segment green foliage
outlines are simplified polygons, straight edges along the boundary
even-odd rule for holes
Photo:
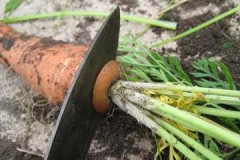
[[[236,159],[240,159],[240,154],[237,154]]]
[[[195,78],[196,79],[195,81],[198,85],[202,87],[217,88],[236,90],[236,86],[233,79],[231,74],[227,66],[223,63],[217,61],[213,59],[200,59],[193,62],[193,66],[195,70],[192,74]],[[218,117],[218,121],[223,125],[238,133],[240,133],[239,122],[239,120],[234,119],[230,119]],[[216,143],[210,138],[204,136],[205,147],[210,147],[211,150],[215,152],[218,151]],[[221,108],[219,105],[215,104],[214,103],[213,107]],[[231,156],[231,154],[228,155]]]
[[[180,63],[175,57],[171,56],[166,57],[166,58],[160,55],[145,45],[140,42],[140,41],[133,38],[122,38],[120,43],[119,50],[123,52],[128,52],[129,54],[123,56],[119,56],[118,59],[124,67],[125,71],[126,78],[127,80],[140,81],[153,82],[151,81],[160,82],[175,82],[188,85],[192,85],[192,83],[189,77],[184,71]]]
[[[237,133],[239,133],[240,135],[240,127],[239,129],[240,124],[239,120],[233,119],[231,119],[221,118],[220,117],[218,118],[221,123],[225,125],[229,128]]]
[[[226,42],[224,43],[223,43],[222,47],[225,49],[231,48],[233,46],[232,42]]]
[[[98,18],[109,17],[109,12],[88,11],[78,11],[80,10],[72,11],[68,11],[64,10],[66,11],[61,11],[46,13],[37,14],[33,14],[21,16],[10,17],[2,19],[0,19],[0,22],[6,24],[15,23],[33,20],[46,19],[57,17],[74,16],[91,17]],[[177,24],[176,22],[172,22],[160,20],[158,20],[146,18],[130,15],[121,15],[121,20],[123,20],[141,24],[154,26],[163,28],[167,29],[176,30],[177,26]],[[17,4],[11,4],[14,6]],[[11,8],[13,7],[8,7]]]
[[[175,82],[187,85],[193,85],[193,83],[189,77],[189,76],[184,70],[178,59],[172,56],[164,57],[152,50],[150,48],[139,41],[130,36],[121,38],[119,47],[119,51],[128,53],[127,55],[119,56],[118,59],[121,63],[125,72],[125,76],[127,80],[137,81],[156,82]],[[213,59],[199,59],[194,61],[192,65],[195,70],[192,74],[195,79],[194,83],[202,87],[213,88],[218,88],[236,90],[236,86],[233,79],[231,74],[227,66],[223,63],[217,61]]]
[[[5,12],[4,10],[5,13],[14,11],[24,0],[9,0],[9,1],[5,6]]]
[[[167,57],[167,59],[168,63],[166,63],[170,66],[168,68],[172,73],[176,74],[177,78],[180,79],[184,80],[185,83],[189,85],[192,84],[192,83],[189,77],[183,69],[179,61],[175,58],[171,56]]]
[[[132,74],[133,73],[138,77],[147,82],[152,82],[152,80],[148,77],[146,73],[139,69],[131,69]]]
[[[210,149],[212,152],[217,154],[218,156],[220,153],[217,143],[210,137],[206,135],[204,135],[204,145],[205,147]]]
[[[159,82],[171,82],[183,84],[192,86],[196,84],[201,87],[214,88],[220,88],[225,89],[236,90],[236,86],[233,79],[228,67],[224,64],[213,59],[200,59],[193,62],[192,65],[195,71],[191,74],[194,78],[193,82],[189,77],[189,76],[184,70],[178,59],[172,56],[162,56],[145,45],[139,41],[130,36],[128,37],[121,38],[119,47],[119,51],[123,52],[127,52],[128,54],[121,56],[117,58],[123,66],[124,71],[124,75],[127,80],[134,81]],[[219,143],[214,139],[208,136],[203,135],[200,142],[207,148],[220,156],[223,156],[219,149]],[[239,120],[218,117],[215,119],[223,125],[238,133],[240,132],[239,125]],[[209,104],[210,106],[215,108],[224,109],[224,108],[215,103],[213,104]],[[161,149],[154,155],[161,157]],[[233,155],[229,153],[228,156]],[[230,147],[229,145],[224,147]]]
[[[236,87],[234,83],[233,79],[229,70],[227,66],[224,64],[211,59],[200,59],[193,62],[193,67],[195,68],[195,72],[192,73],[192,75],[196,78],[198,78],[194,81],[200,86],[210,88],[218,88],[227,89],[236,90]]]

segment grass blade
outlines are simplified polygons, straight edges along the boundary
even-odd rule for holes
[[[91,17],[100,18],[109,16],[109,13],[105,12],[84,11],[61,11],[59,12],[55,12],[38,14],[28,15],[15,17],[7,18],[0,20],[0,22],[8,24],[11,23],[15,23],[20,22],[33,20],[44,19],[52,18],[62,16],[78,16]],[[177,24],[178,23],[172,22],[159,20],[155,20],[147,18],[139,17],[131,15],[121,15],[121,19],[124,20],[130,21],[142,24],[155,26],[167,29],[176,30]]]
[[[224,18],[229,16],[235,13],[240,10],[240,5],[239,5],[234,8],[222,14],[221,14],[214,18],[208,21],[197,26],[186,31],[175,36],[165,40],[158,42],[155,43],[151,46],[154,47],[159,47],[165,45],[169,43],[180,39],[185,37],[202,29],[208,27],[208,26],[213,24]]]

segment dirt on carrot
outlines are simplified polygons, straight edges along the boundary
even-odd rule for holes
[[[57,41],[46,38],[40,38],[32,36],[26,36],[16,32],[5,25],[0,25],[0,51],[1,61],[12,68],[15,72],[20,74],[34,91],[47,99],[52,103],[56,105],[62,102],[68,89],[79,66],[85,55],[87,48],[86,46],[82,45],[67,43],[61,41]],[[113,81],[119,77],[120,73],[120,69],[119,65],[116,61],[112,60],[105,65],[97,78],[93,92],[93,103],[97,112],[107,112],[111,107],[111,103],[108,97],[108,91]]]
[[[30,36],[26,36],[18,33],[14,31],[10,28],[4,25],[0,25],[0,62],[3,62],[12,68],[15,72],[20,74],[32,88],[35,91],[47,99],[53,104],[57,104],[63,101],[65,94],[71,83],[74,75],[85,54],[87,47],[82,45],[73,44],[67,43],[60,41],[55,41],[50,39],[44,38],[43,39],[36,37]]]

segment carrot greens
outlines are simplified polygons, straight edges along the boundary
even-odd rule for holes
[[[18,6],[25,0],[9,0],[7,4],[5,6],[5,10],[4,11],[5,13],[14,11],[14,10],[18,8]]]
[[[0,22],[8,24],[10,23],[14,23],[26,21],[42,19],[47,19],[57,17],[76,16],[90,17],[101,18],[106,17],[110,14],[106,12],[86,11],[79,11],[81,10],[75,11],[69,11],[63,10],[65,11],[54,12],[48,13],[34,14],[21,16],[15,17],[10,17],[2,19],[0,19]],[[177,24],[176,22],[172,22],[160,20],[156,20],[147,18],[140,17],[132,15],[121,15],[121,19],[127,21],[129,21],[142,24],[155,26],[164,28],[166,29],[175,30],[177,26]]]
[[[195,71],[191,74],[195,77],[199,79],[194,81],[201,86],[213,88],[219,88],[236,90],[236,87],[234,83],[233,79],[229,70],[227,66],[223,63],[217,61],[213,59],[200,59],[193,62],[193,66],[195,69]]]
[[[153,131],[160,139],[157,146],[164,146],[158,148],[155,158],[159,157],[169,147],[169,159],[186,157],[189,159],[222,159],[232,155],[236,149],[240,148],[240,134],[238,125],[240,118],[240,91],[236,90],[237,87],[226,65],[213,59],[198,59],[192,63],[194,70],[192,73],[186,73],[178,59],[172,56],[162,56],[130,35],[120,39],[119,51],[128,53],[128,54],[116,57],[121,64],[126,81],[119,81],[112,87],[110,92],[112,100],[122,109],[134,117],[141,123],[145,125]],[[224,145],[229,151],[228,155],[222,153],[218,147]],[[194,80],[189,79],[192,75]]]

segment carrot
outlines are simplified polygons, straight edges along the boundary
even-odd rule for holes
[[[31,36],[26,36],[15,31],[11,28],[5,25],[0,24],[0,62],[12,67],[14,71],[22,76],[25,80],[32,88],[35,92],[49,100],[49,102],[55,105],[61,103],[63,100],[67,91],[71,84],[74,76],[87,50],[87,47],[83,45],[68,43],[61,41],[57,41],[46,38],[42,38]],[[115,73],[116,67],[113,73],[112,70],[105,66],[104,73],[99,73],[104,77],[114,77],[118,74]],[[93,102],[94,106],[98,106],[96,110],[101,111],[106,111],[106,105],[104,109],[100,109],[99,106],[102,107],[102,101],[98,102]],[[99,99],[95,96],[97,95],[107,97],[106,87],[105,89],[105,95],[94,92],[94,99]],[[107,98],[105,104],[109,107],[109,101]],[[106,86],[109,87],[112,82],[108,81]],[[97,84],[93,88],[99,88]],[[94,89],[97,90],[102,91],[102,87],[101,89]],[[102,84],[106,82],[101,80]],[[113,78],[105,78],[108,80]],[[110,68],[112,67],[110,63]],[[114,76],[110,75],[113,74]]]
[[[108,95],[108,91],[111,86],[111,85],[120,75],[120,69],[119,65],[116,61],[112,60],[113,61],[110,61],[106,64],[104,66],[100,72],[96,80],[93,91],[93,104],[97,112],[99,112],[103,113],[108,111],[112,106],[112,104],[109,99]]]

